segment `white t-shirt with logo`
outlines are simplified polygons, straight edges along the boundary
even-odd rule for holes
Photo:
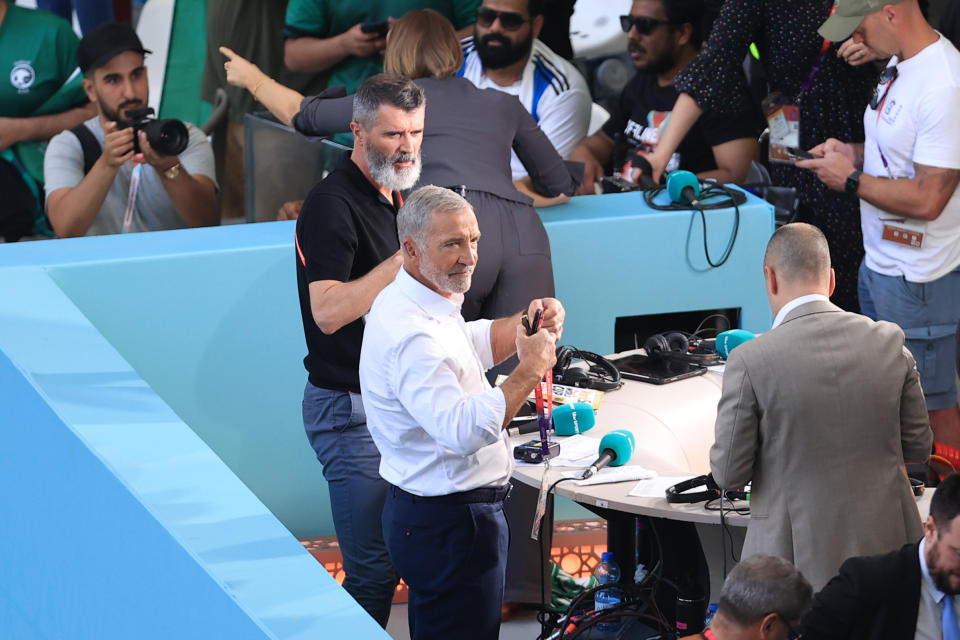
[[[864,117],[865,140],[864,151],[864,173],[875,177],[906,179],[915,177],[915,164],[948,169],[960,169],[960,54],[947,38],[942,37],[907,60],[899,61],[894,57],[889,63],[898,67],[898,76],[892,81],[878,111],[867,106]],[[960,266],[960,188],[954,192],[938,219],[930,221],[903,219],[861,199],[861,221],[867,266],[874,271],[888,276],[902,276],[912,282],[929,282],[939,278]],[[883,239],[884,226],[923,233],[922,246],[918,247]],[[878,95],[883,96],[885,87],[881,84]]]

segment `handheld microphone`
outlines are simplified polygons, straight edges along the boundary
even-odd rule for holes
[[[631,431],[625,430],[616,430],[605,435],[600,442],[598,459],[585,470],[580,479],[586,479],[591,477],[606,466],[621,466],[629,460],[635,448],[635,439]]]
[[[564,404],[555,408],[552,415],[554,430],[557,436],[568,436],[583,433],[594,427],[596,422],[595,413],[591,404],[586,402],[576,402]]]
[[[669,196],[674,203],[683,204],[688,204],[695,206],[699,206],[700,186],[699,179],[692,172],[684,170],[677,170],[670,173],[667,177],[667,191]]]
[[[724,359],[728,358],[730,352],[735,348],[741,344],[756,337],[753,333],[740,329],[723,331],[716,336],[716,351]]]

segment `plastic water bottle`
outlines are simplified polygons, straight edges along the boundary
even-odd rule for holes
[[[613,552],[603,552],[601,563],[595,568],[594,574],[599,585],[616,584],[620,579],[620,569],[613,556]],[[596,592],[595,599],[595,610],[599,612],[619,605],[622,599],[620,590],[616,588],[606,588]],[[602,622],[596,626],[597,631],[604,635],[611,637],[615,636],[621,625],[615,621]]]
[[[709,627],[718,609],[718,603],[710,603],[708,609],[704,622],[704,628]]]

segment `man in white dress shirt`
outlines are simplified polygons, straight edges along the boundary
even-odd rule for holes
[[[555,361],[555,345],[561,334],[564,311],[557,299],[532,300],[526,314],[543,309],[541,329],[527,337],[520,313],[508,318],[465,322],[459,310],[477,261],[478,225],[470,204],[453,191],[428,185],[411,194],[397,215],[403,265],[395,280],[378,295],[367,318],[360,362],[360,379],[369,430],[381,454],[380,475],[391,484],[383,514],[383,535],[398,572],[410,587],[409,620],[411,638],[498,638],[508,536],[502,501],[507,496],[513,463],[505,427]],[[516,352],[520,363],[503,384],[491,389],[483,372]]]

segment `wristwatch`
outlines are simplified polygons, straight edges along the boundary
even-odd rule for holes
[[[846,178],[845,185],[845,192],[856,195],[859,187],[860,178],[863,172],[859,170],[855,170]]]
[[[179,176],[181,169],[180,163],[178,163],[163,172],[163,176],[168,179],[174,179]]]

